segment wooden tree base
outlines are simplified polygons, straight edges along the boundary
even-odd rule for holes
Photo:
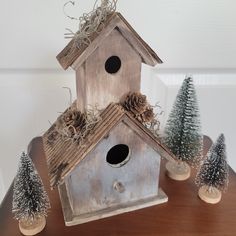
[[[167,174],[171,179],[179,181],[183,181],[189,178],[190,176],[191,170],[188,164],[187,163],[169,162],[166,165]]]
[[[202,200],[207,203],[214,204],[216,204],[221,201],[221,195],[222,197],[221,191],[220,191],[217,189],[213,187],[212,186],[210,191],[208,186],[203,186],[199,189],[198,194],[199,196],[201,200]]]
[[[36,218],[33,222],[23,221],[19,221],[19,226],[20,232],[24,235],[28,236],[33,235],[35,235],[42,231],[45,227],[46,223],[46,221],[45,217],[41,217],[37,219]]]

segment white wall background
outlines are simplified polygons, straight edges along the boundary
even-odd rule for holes
[[[236,169],[234,144],[236,140],[235,129],[236,112],[234,106],[236,99],[236,17],[235,13],[236,1],[232,0],[139,0],[119,0],[118,9],[158,54],[165,63],[156,69],[144,68],[143,77],[143,92],[147,94],[152,102],[160,101],[165,113],[162,120],[164,124],[178,89],[186,73],[194,76],[197,87],[202,120],[203,132],[215,139],[220,132],[224,132],[227,139],[228,156],[230,164]],[[69,100],[68,92],[61,87],[71,87],[75,99],[75,92],[74,75],[72,71],[64,72],[59,66],[55,58],[67,42],[63,37],[66,27],[76,30],[76,22],[72,22],[63,15],[62,6],[67,1],[49,0],[34,1],[26,0],[0,0],[0,34],[1,38],[0,49],[1,54],[0,65],[0,144],[1,151],[0,162],[0,201],[11,183],[17,168],[18,158],[22,150],[26,150],[28,144],[33,137],[40,135],[50,126],[48,120],[53,122],[61,111],[67,107]],[[67,11],[75,16],[79,16],[93,6],[94,0],[78,1],[75,8],[68,7]]]

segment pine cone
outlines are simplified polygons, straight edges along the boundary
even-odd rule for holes
[[[134,93],[130,93],[126,98],[123,104],[124,109],[131,112],[136,116],[137,116],[143,113],[146,109],[147,105],[147,101],[146,96],[141,94],[142,93],[136,92]]]
[[[77,133],[81,132],[83,128],[86,124],[86,118],[85,114],[81,113],[82,112],[75,110],[77,109],[68,109],[63,115],[60,119],[60,123],[61,123],[63,127],[68,127],[68,134],[71,138]]]
[[[149,123],[153,121],[155,117],[155,115],[153,111],[153,108],[149,107],[143,112],[143,113],[139,115],[138,120],[143,123]]]

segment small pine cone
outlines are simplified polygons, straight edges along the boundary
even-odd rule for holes
[[[154,108],[148,107],[145,112],[141,114],[138,118],[139,121],[143,123],[149,123],[153,121],[155,117],[155,115],[153,111],[153,109]]]
[[[85,114],[81,113],[82,112],[77,112],[76,118],[75,118],[74,122],[74,126],[77,132],[81,131],[86,124],[86,118]]]
[[[131,112],[136,116],[143,113],[146,110],[147,102],[146,96],[141,94],[142,93],[137,92],[133,93],[130,93],[126,98],[123,104],[124,109]]]

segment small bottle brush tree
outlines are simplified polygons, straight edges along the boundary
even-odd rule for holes
[[[190,177],[190,169],[189,165],[196,166],[199,162],[202,156],[202,152],[203,140],[201,132],[200,119],[198,106],[196,94],[192,78],[190,77],[186,77],[179,91],[174,104],[166,125],[163,137],[163,143],[169,148],[176,158],[176,162],[168,162],[166,166],[169,177],[176,180],[184,180]]]
[[[211,204],[218,203],[221,199],[221,192],[226,191],[228,184],[228,176],[229,178],[228,166],[226,158],[226,153],[225,138],[222,133],[217,140],[208,153],[206,160],[204,161],[199,170],[196,177],[196,184],[200,187],[199,192],[199,197],[204,201],[208,203],[213,203]]]
[[[19,227],[21,232],[25,235],[33,235],[38,233],[44,229],[46,222],[45,218],[50,205],[48,197],[43,185],[42,181],[33,164],[30,158],[26,153],[22,153],[20,160],[18,171],[14,181],[12,211],[16,219],[19,220]]]

